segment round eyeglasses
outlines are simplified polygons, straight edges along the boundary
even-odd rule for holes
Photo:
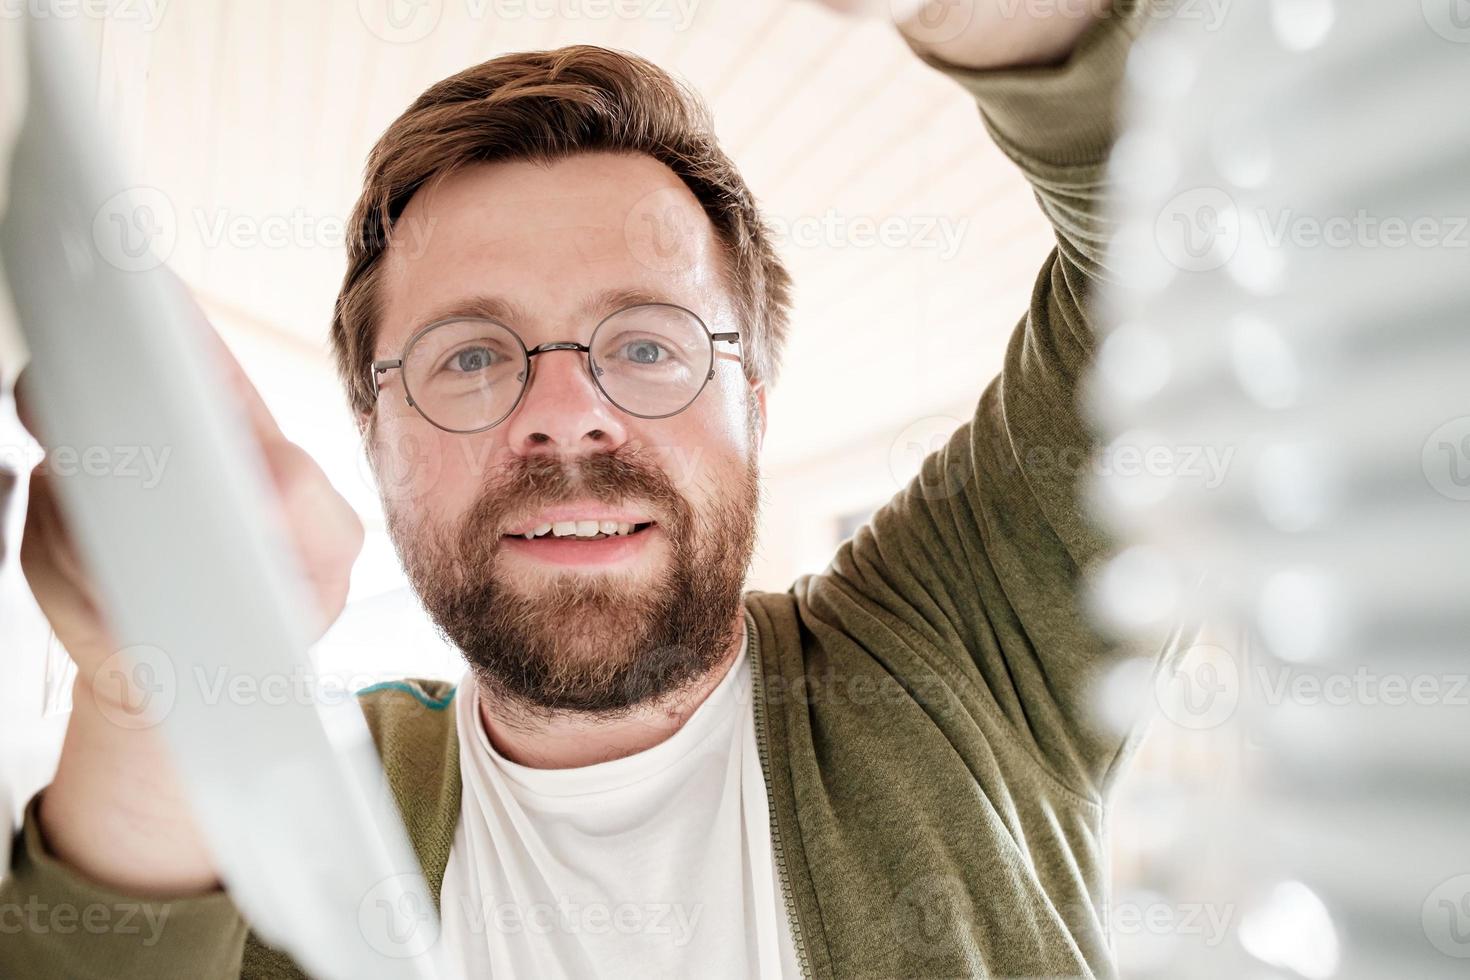
[[[436,428],[455,433],[475,433],[504,422],[520,402],[530,381],[531,358],[557,350],[585,353],[591,380],[613,405],[632,416],[648,419],[666,418],[687,409],[714,376],[715,342],[739,343],[739,332],[712,333],[693,311],[672,304],[649,303],[623,308],[599,322],[586,345],[570,341],[547,343],[529,349],[511,328],[493,320],[473,317],[452,317],[426,325],[409,339],[401,358],[373,361],[371,382],[379,395],[381,375],[392,369],[400,369],[407,403]]]

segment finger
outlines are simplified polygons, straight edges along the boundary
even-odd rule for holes
[[[27,511],[27,526],[35,530],[39,542],[44,545],[46,558],[59,574],[72,584],[85,602],[95,608],[97,604],[97,596],[90,577],[86,572],[58,499],[54,482],[44,470],[42,465],[32,470]]]
[[[207,354],[219,367],[229,388],[235,392],[253,432],[266,447],[285,438],[255,387],[214,328],[182,280],[170,271],[168,275],[180,301],[185,307],[204,338]],[[15,387],[17,414],[25,429],[45,445],[29,395],[31,369],[28,365],[19,374]]]
[[[23,368],[17,378],[14,388],[14,395],[17,415],[23,427],[34,437],[40,440],[40,436],[28,395],[29,388],[30,366]]]
[[[209,354],[225,374],[225,381],[237,395],[253,430],[264,445],[285,439],[258,391],[211,323],[184,282],[170,271],[169,276],[183,305],[187,308],[205,340]]]
[[[17,480],[16,475],[4,462],[0,462],[0,566],[4,563],[5,557],[8,553],[7,547],[6,528],[9,501],[11,500]]]
[[[100,629],[96,603],[90,594],[89,587],[66,568],[75,561],[65,556],[54,515],[44,503],[45,493],[40,494],[43,506],[27,508],[22,535],[20,553],[22,571],[36,600],[53,626],[60,624],[66,631],[70,640],[78,645],[96,640]]]

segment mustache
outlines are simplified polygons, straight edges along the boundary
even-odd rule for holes
[[[689,527],[691,509],[666,472],[647,461],[637,449],[622,448],[569,459],[553,454],[518,457],[502,465],[488,482],[467,514],[459,541],[461,555],[482,554],[488,544],[492,550],[499,547],[500,538],[519,520],[543,507],[585,498],[613,506],[636,502],[649,505],[652,517],[673,534],[676,541],[682,540]]]

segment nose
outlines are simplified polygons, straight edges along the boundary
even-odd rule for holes
[[[521,401],[506,423],[509,449],[519,454],[555,453],[572,456],[611,451],[621,446],[627,439],[622,413],[608,401],[589,375],[586,354],[575,350],[553,350],[538,354],[531,359],[530,375]]]

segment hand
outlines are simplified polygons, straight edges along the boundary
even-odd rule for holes
[[[287,530],[296,547],[299,564],[314,592],[317,616],[312,637],[319,637],[341,612],[347,597],[351,568],[362,547],[364,532],[360,521],[309,454],[285,438],[253,385],[200,312],[199,323],[249,421],[250,431],[266,465]],[[97,670],[119,649],[110,634],[98,596],[74,546],[57,496],[56,477],[48,473],[44,462],[31,473],[28,505],[21,545],[21,565],[35,597],[59,639],[78,666],[79,680],[91,687]],[[25,398],[26,374],[17,385],[17,408],[22,422],[39,440],[42,435]],[[129,692],[118,689],[122,676],[90,692],[98,697],[123,697]]]
[[[98,596],[71,539],[51,475],[41,465],[33,474],[21,550],[22,567],[33,592],[59,639],[78,666],[72,712],[55,778],[40,799],[39,823],[49,851],[84,876],[104,886],[143,897],[180,895],[218,887],[217,875],[161,738],[155,729],[113,723],[143,692],[133,691],[128,671],[108,670],[107,684],[97,684],[99,671],[117,649]],[[265,463],[286,526],[317,600],[317,636],[339,615],[345,602],[351,568],[364,540],[361,522],[310,457],[281,434],[254,387],[200,313],[197,318],[249,420],[249,429]],[[27,408],[24,374],[17,388],[17,404],[23,424],[39,437],[41,430]]]

